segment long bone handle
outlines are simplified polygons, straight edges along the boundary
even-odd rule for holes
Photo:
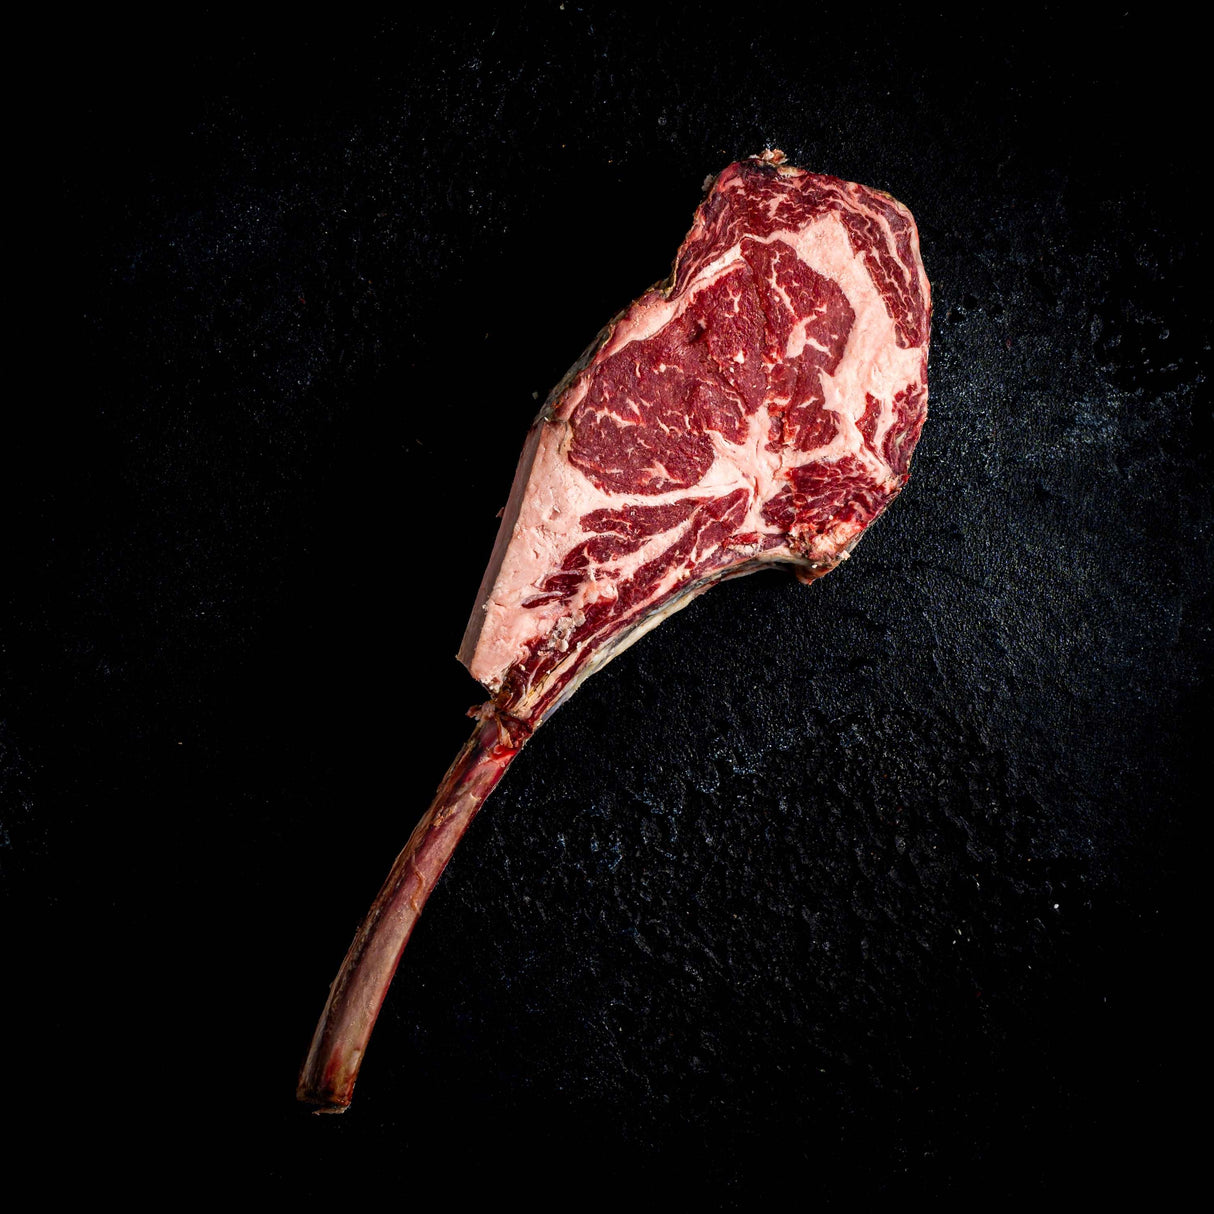
[[[523,744],[510,739],[494,715],[487,713],[450,767],[430,807],[413,832],[355,936],[331,989],[299,1078],[297,1097],[302,1101],[320,1106],[316,1112],[343,1112],[349,1104],[367,1043],[404,949],[425,903],[472,820]]]

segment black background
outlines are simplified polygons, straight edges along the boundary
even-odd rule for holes
[[[16,41],[36,80],[12,150],[32,166],[18,175],[14,341],[5,451],[9,547],[0,710],[4,878],[17,1088],[28,1128],[66,1161],[44,1183],[167,1193],[219,1188],[301,1197],[374,1190],[568,1202],[646,1194],[742,1209],[792,1182],[802,1201],[1170,1194],[1192,1153],[1187,1100],[1197,1063],[1192,894],[1210,651],[1210,445],[1204,195],[1186,181],[1201,80],[1188,35],[1158,9],[1113,13],[1096,29],[1016,5],[1001,23],[959,25],[917,10],[649,7],[531,4],[493,16],[276,25],[208,11],[168,26],[101,21]],[[453,659],[535,405],[606,319],[667,270],[709,173],[771,145],[799,164],[889,190],[915,212],[935,297],[929,415],[908,488],[846,566],[810,589],[776,573],[717,588],[599,674],[532,740],[460,847],[408,949],[346,1116],[314,1118],[293,1104],[295,1072],[352,930],[467,731],[479,690]]]

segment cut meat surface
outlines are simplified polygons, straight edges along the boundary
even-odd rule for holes
[[[665,285],[647,292],[608,326],[595,348],[550,396],[533,427],[459,658],[494,696],[498,712],[531,729],[612,654],[717,581],[777,562],[792,563],[809,579],[835,566],[902,487],[925,414],[930,290],[920,259],[915,225],[906,209],[879,191],[786,166],[775,153],[728,167],[713,183]]]
[[[666,283],[647,292],[615,319],[549,397],[528,436],[493,552],[458,657],[493,696],[476,714],[479,723],[387,877],[334,982],[300,1077],[298,1097],[336,1112],[348,1105],[374,1021],[423,905],[472,818],[532,732],[587,676],[678,608],[719,581],[784,561],[808,582],[835,567],[903,486],[926,413],[930,293],[913,220],[905,208],[880,191],[787,166],[777,151],[730,166],[712,183]]]

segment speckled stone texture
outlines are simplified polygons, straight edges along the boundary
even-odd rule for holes
[[[1198,1057],[1192,972],[1203,818],[1211,620],[1211,465],[1205,220],[1176,117],[1196,106],[1194,65],[1152,14],[1117,16],[1081,37],[1019,7],[989,33],[904,11],[892,21],[745,7],[722,21],[678,5],[630,17],[597,5],[530,4],[508,17],[285,30],[210,19],[164,32],[157,54],[113,24],[60,33],[29,143],[34,275],[23,298],[30,336],[53,336],[34,391],[11,401],[9,545],[0,714],[3,892],[22,937],[9,973],[33,975],[50,950],[56,974],[16,1003],[34,1016],[28,1126],[66,1145],[91,1183],[159,1193],[214,1184],[290,1199],[418,1185],[438,1173],[453,1197],[517,1194],[542,1208],[587,1194],[747,1209],[792,1181],[805,1203],[847,1208],[890,1197],[1084,1199],[1139,1192],[1167,1202],[1192,1154],[1185,1094]],[[475,823],[426,910],[380,1020],[350,1113],[313,1119],[293,1105],[294,1074],[351,933],[465,735],[478,690],[453,659],[535,405],[609,316],[666,272],[709,173],[770,145],[798,164],[888,190],[914,211],[935,299],[929,415],[907,489],[844,566],[811,588],[773,573],[715,589],[597,675],[536,735]]]

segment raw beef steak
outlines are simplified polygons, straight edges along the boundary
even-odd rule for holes
[[[786,166],[773,153],[728,167],[713,183],[665,285],[652,289],[620,314],[547,401],[531,430],[478,599],[458,657],[495,697],[496,710],[524,735],[609,658],[713,583],[776,562],[792,562],[808,581],[835,566],[906,482],[910,456],[925,418],[930,294],[913,221],[904,207],[879,191]]]
[[[346,955],[315,1033],[297,1088],[299,1098],[337,1112],[348,1104],[376,1016],[416,920],[464,831],[531,732],[587,676],[668,615],[720,580],[786,561],[809,581],[834,567],[902,487],[926,413],[930,290],[919,257],[917,231],[907,210],[879,191],[786,166],[777,151],[728,167],[712,184],[666,284],[646,293],[612,322],[551,396],[531,429],[460,657],[493,696],[395,865]]]

